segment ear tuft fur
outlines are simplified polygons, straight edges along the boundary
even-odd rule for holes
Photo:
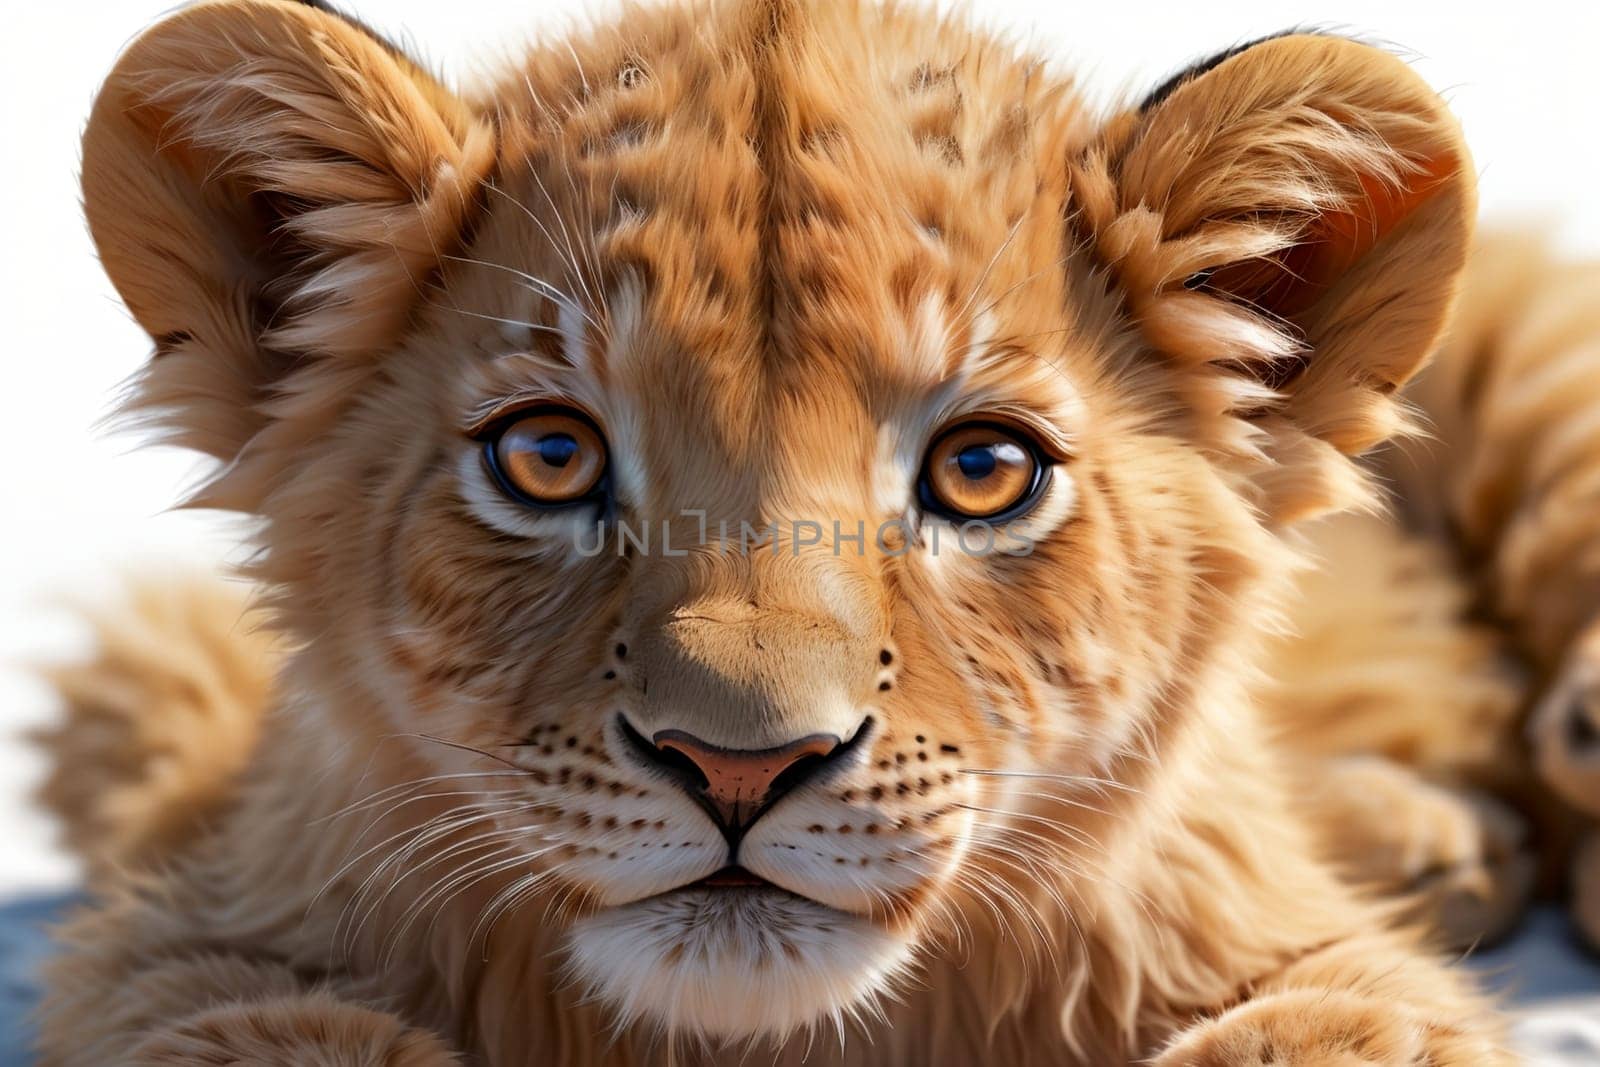
[[[1474,204],[1471,165],[1455,123],[1435,94],[1398,59],[1377,49],[1333,36],[1278,36],[1226,54],[1162,87],[1143,107],[1114,119],[1074,167],[1075,226],[1081,238],[1109,270],[1146,341],[1170,366],[1199,438],[1215,452],[1249,462],[1264,512],[1281,522],[1356,501],[1359,478],[1336,469],[1341,461],[1404,429],[1406,419],[1391,396],[1420,366],[1443,329],[1466,253]]]
[[[495,153],[492,130],[417,67],[352,23],[317,7],[272,0],[230,0],[191,7],[155,26],[127,49],[99,94],[83,140],[83,185],[86,214],[103,263],[132,313],[157,342],[156,358],[136,386],[130,406],[169,430],[171,439],[232,464],[286,418],[323,416],[330,397],[293,387],[288,380],[327,360],[366,366],[400,335],[435,267],[466,224]]]

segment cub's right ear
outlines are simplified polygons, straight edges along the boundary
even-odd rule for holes
[[[360,27],[316,6],[273,0],[226,0],[186,8],[138,37],[118,62],[96,100],[82,146],[85,215],[105,268],[133,315],[156,342],[156,354],[130,404],[167,429],[171,440],[224,460],[224,474],[204,498],[211,504],[249,509],[291,446],[317,430],[405,326],[440,257],[457,242],[495,156],[492,128],[415,64]]]

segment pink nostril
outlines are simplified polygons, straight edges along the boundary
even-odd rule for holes
[[[752,820],[763,808],[820,768],[844,743],[833,734],[814,734],[775,748],[756,750],[735,750],[713,745],[680,730],[663,730],[653,735],[652,742],[658,752],[674,754],[694,767],[705,780],[701,791],[728,827],[738,827]]]

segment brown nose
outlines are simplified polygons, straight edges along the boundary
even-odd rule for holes
[[[624,721],[622,729],[640,755],[659,769],[666,771],[714,816],[725,833],[734,838],[782,796],[816,775],[848,746],[833,734],[813,734],[774,748],[755,750],[734,750],[708,743],[682,730],[661,730],[647,741]]]

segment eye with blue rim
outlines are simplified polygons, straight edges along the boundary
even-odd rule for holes
[[[485,462],[501,489],[515,500],[541,508],[564,507],[598,499],[605,494],[609,462],[605,440],[592,421],[576,409],[549,406],[521,412],[500,422],[484,439]]]
[[[1019,430],[993,422],[973,421],[949,427],[936,438],[925,458],[917,490],[924,510],[957,521],[1003,521],[1020,517],[1038,502],[1048,481],[1050,466],[1037,443]]]

